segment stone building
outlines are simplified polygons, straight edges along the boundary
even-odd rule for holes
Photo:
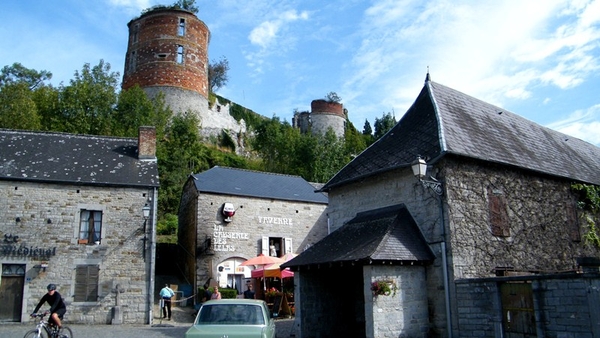
[[[323,99],[311,101],[311,112],[295,112],[292,121],[292,125],[296,128],[300,129],[301,133],[324,134],[331,128],[338,138],[344,137],[344,135],[347,117],[347,112],[341,103],[328,101]]]
[[[425,85],[413,104],[395,127],[336,174],[321,190],[329,194],[328,212],[332,234],[283,265],[296,272],[296,336],[306,337],[334,335],[350,337],[463,337],[550,336],[593,336],[600,333],[596,304],[600,301],[598,267],[592,277],[581,273],[581,258],[600,256],[600,249],[581,240],[589,229],[576,205],[578,196],[571,188],[572,183],[600,184],[600,148],[536,124],[510,112],[431,81],[428,73]],[[429,171],[427,176],[414,175],[413,164],[423,164]],[[556,294],[564,295],[567,307],[557,306]],[[561,317],[560,325],[551,322]],[[339,304],[333,312],[331,304]]]
[[[325,237],[328,233],[327,210],[327,197],[322,193],[315,193],[315,188],[301,177],[220,167],[214,167],[206,171],[190,176],[183,189],[179,212],[179,221],[178,242],[183,251],[181,255],[183,264],[182,269],[187,280],[197,289],[207,282],[233,287],[243,292],[245,283],[251,276],[252,266],[239,266],[243,262],[260,254],[273,255],[270,249],[275,249],[275,256],[282,257],[288,253],[298,253]]]
[[[0,129],[0,235],[3,241],[0,256],[2,271],[0,282],[0,321],[26,321],[49,284],[54,282],[67,305],[66,323],[107,324],[142,324],[151,322],[154,286],[155,215],[158,183],[155,131],[153,127],[141,127],[138,139]]]

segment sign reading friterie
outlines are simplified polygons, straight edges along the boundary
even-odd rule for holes
[[[239,240],[249,240],[249,234],[241,232],[227,232],[223,226],[219,225],[215,225],[213,228],[213,251],[235,251],[235,246],[230,242],[236,242]]]

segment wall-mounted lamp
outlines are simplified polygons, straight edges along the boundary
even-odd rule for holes
[[[47,224],[52,224],[52,221],[49,217],[47,220]]]
[[[417,177],[422,184],[426,188],[431,188],[436,194],[441,195],[443,194],[442,183],[438,181],[434,178],[430,177],[431,180],[425,180],[427,169],[427,164],[424,159],[419,156],[418,155],[416,160],[412,162],[411,166],[414,176]]]
[[[146,229],[147,221],[149,218],[151,209],[149,205],[146,203],[142,209],[144,221],[143,229],[144,233],[144,237],[142,238],[143,244],[143,255],[144,261],[146,256],[146,254],[145,256],[146,248],[146,241],[148,240],[146,234]]]
[[[18,223],[21,222],[21,218],[20,217],[16,217],[15,221]]]
[[[150,214],[150,210],[151,210],[150,206],[146,203],[144,207],[142,208],[143,214],[144,219],[147,220],[149,218]]]
[[[46,272],[46,268],[48,267],[48,262],[42,262],[38,265],[34,266],[34,268],[38,268],[39,269],[43,271],[41,272]]]

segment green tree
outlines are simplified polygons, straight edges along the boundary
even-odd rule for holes
[[[165,130],[172,113],[166,105],[164,101],[164,95],[161,93],[152,99],[149,99],[145,92],[137,85],[119,93],[117,106],[113,114],[110,119],[111,123],[111,134],[115,136],[136,137],[140,126],[155,126],[157,131],[157,138],[165,134]]]
[[[331,102],[337,103],[341,103],[342,99],[338,95],[336,92],[329,92],[325,97],[326,101]]]
[[[157,144],[157,156],[159,160],[160,168],[160,173],[161,191],[158,202],[159,208],[161,214],[177,214],[179,205],[179,200],[183,186],[188,177],[192,173],[202,171],[209,168],[206,158],[207,150],[200,140],[198,128],[199,122],[197,117],[189,112],[182,115],[177,115],[173,117],[170,124],[166,130],[165,135]]]
[[[27,83],[21,82],[16,82],[3,85],[0,90],[0,128],[36,130],[41,128],[40,118],[37,112],[37,107],[33,98],[33,94]]]
[[[210,63],[208,69],[208,73],[209,87],[211,92],[213,92],[224,86],[228,81],[228,77],[229,65],[228,61],[226,57],[222,56],[219,61],[214,61]]]
[[[373,133],[372,127],[367,119],[365,119],[365,122],[362,133],[364,135],[372,135]]]
[[[350,121],[347,121],[344,136],[344,152],[346,156],[350,159],[356,156],[364,150],[367,146],[365,136],[358,132],[358,131]]]
[[[195,4],[195,0],[177,0],[173,5],[173,7],[178,8],[189,11],[195,14],[197,14],[199,11],[198,7]]]
[[[380,138],[391,129],[393,128],[396,123],[395,117],[390,113],[384,113],[381,119],[376,118],[374,123],[375,131],[374,136],[375,140],[379,139]]]
[[[33,91],[33,99],[36,104],[38,114],[41,122],[41,130],[62,131],[62,124],[59,118],[60,114],[59,107],[59,89],[51,86],[42,86]]]
[[[119,73],[110,71],[110,64],[100,60],[99,64],[93,67],[86,63],[81,72],[76,71],[74,77],[69,86],[61,86],[59,97],[59,119],[63,126],[63,132],[80,133],[96,135],[109,135],[111,131],[111,115],[117,102],[117,86],[119,82]]]
[[[345,153],[344,148],[344,143],[343,139],[338,138],[331,128],[323,135],[317,135],[317,145],[314,151],[315,155],[313,166],[314,166],[312,175],[307,180],[314,182],[319,182],[323,183],[328,181],[336,173],[348,162],[348,158]]]
[[[24,83],[28,86],[31,91],[37,88],[42,85],[44,81],[50,80],[52,77],[52,73],[45,70],[38,71],[24,67],[21,63],[13,63],[13,66],[4,66],[0,72],[0,86],[3,86],[7,84],[18,83]]]

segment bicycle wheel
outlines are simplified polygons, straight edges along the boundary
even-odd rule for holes
[[[71,329],[69,327],[65,326],[64,325],[59,333],[58,337],[61,338],[73,338],[73,334]]]
[[[34,329],[29,331],[25,334],[24,338],[48,338],[48,336],[47,332],[43,331],[40,333],[39,334],[37,329]]]

